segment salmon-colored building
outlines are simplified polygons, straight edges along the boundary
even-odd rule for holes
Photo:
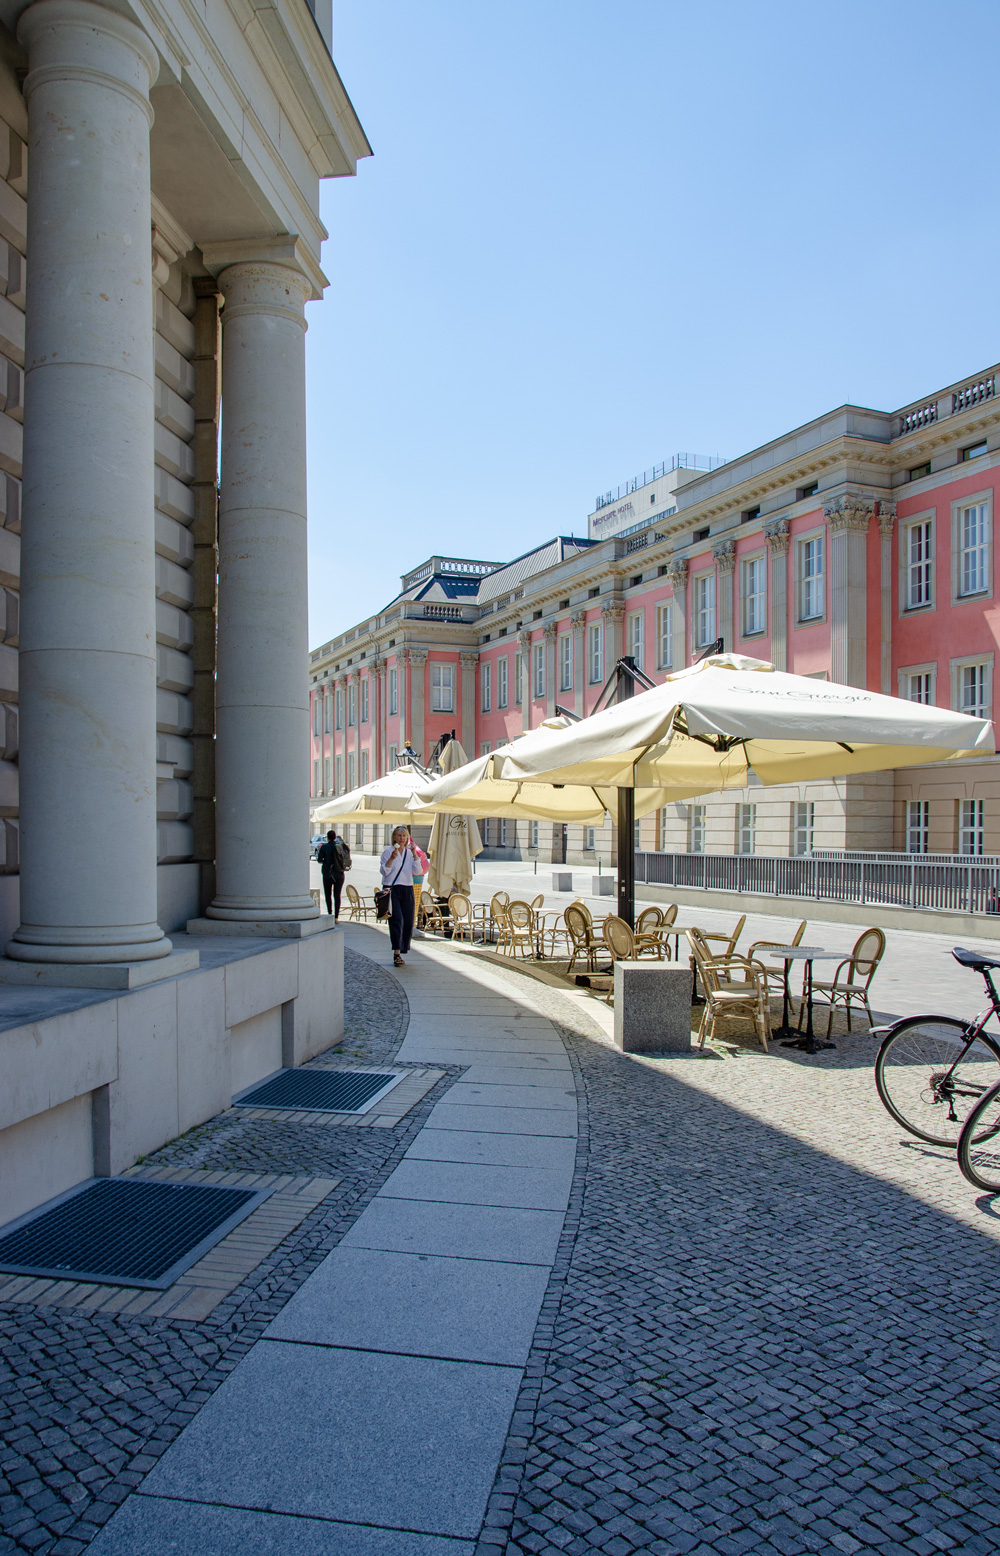
[[[654,681],[689,663],[713,641],[789,670],[991,716],[996,694],[998,626],[992,535],[995,488],[1000,475],[999,366],[891,413],[846,405],[728,462],[683,454],[599,497],[588,521],[588,539],[557,537],[509,563],[432,557],[403,578],[401,592],[382,612],[315,650],[310,657],[313,805],[390,769],[406,746],[427,762],[443,732],[455,730],[470,756],[494,748],[562,708],[590,713],[618,656],[630,653]],[[668,807],[637,825],[638,847],[673,852],[792,854],[831,849],[977,854],[1000,852],[1000,769],[996,758],[832,782],[760,788]],[[612,830],[493,822],[482,826],[491,853],[584,863],[611,855]],[[381,846],[381,833],[370,827],[351,835],[360,847]]]

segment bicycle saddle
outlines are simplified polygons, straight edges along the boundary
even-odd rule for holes
[[[1000,968],[1000,958],[988,956],[983,953],[955,947],[952,953],[954,959],[962,965],[978,971],[983,971],[988,968]]]

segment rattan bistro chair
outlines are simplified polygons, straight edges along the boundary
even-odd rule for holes
[[[750,1019],[766,1052],[771,1033],[766,978],[760,965],[734,953],[728,956],[713,956],[705,935],[694,927],[686,931],[706,1000],[697,1036],[698,1045],[703,1047],[706,1037],[713,1037],[718,1017]]]
[[[467,939],[474,944],[477,926],[473,917],[472,904],[469,897],[464,893],[452,892],[449,897],[448,905],[451,919],[452,939],[458,941]]]
[[[369,904],[363,901],[356,887],[351,884],[346,884],[345,891],[349,907],[349,919],[355,921],[367,920],[369,915],[376,916],[376,909],[374,904]]]
[[[573,903],[565,909],[563,917],[569,939],[570,951],[567,974],[573,971],[578,957],[586,957],[587,972],[596,971],[596,958],[598,951],[604,948],[603,938],[595,936],[590,916],[581,904]]]
[[[632,961],[636,959],[636,945],[634,933],[625,920],[617,915],[608,915],[604,921],[602,933],[604,944],[611,958],[611,984],[605,996],[607,1003],[613,1003],[614,985],[614,965],[616,961]]]
[[[635,950],[634,954],[638,958],[649,956],[662,960],[668,960],[672,957],[667,937],[669,926],[664,926],[664,914],[658,906],[651,906],[643,910],[638,916],[634,933]]]
[[[856,1000],[861,1004],[871,1025],[874,1021],[867,992],[885,950],[885,935],[879,928],[873,927],[865,931],[857,940],[850,955],[838,964],[832,981],[814,980],[812,985],[813,1001],[822,1000],[829,1004],[827,1036],[831,1033],[834,1011],[838,1005],[844,1006],[847,1013],[848,1032],[852,1031],[851,1018],[852,1002]],[[803,998],[799,1008],[798,1024],[801,1025],[802,1013],[805,1003]]]
[[[520,953],[522,957],[534,959],[536,951],[535,926],[535,915],[529,903],[521,900],[513,900],[505,908],[507,948],[511,956],[516,956]]]
[[[749,958],[759,963],[768,979],[777,978],[780,982],[784,977],[784,963],[777,965],[763,961],[762,957],[779,945],[785,944],[797,947],[802,941],[808,921],[802,920],[791,940],[783,942],[773,940],[756,942],[751,945],[746,953]]]

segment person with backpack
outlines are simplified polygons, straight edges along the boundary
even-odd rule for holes
[[[339,920],[343,885],[346,871],[351,869],[352,863],[350,848],[345,841],[339,838],[334,830],[327,832],[327,841],[320,846],[317,857],[321,867],[323,887],[328,915],[333,914],[335,922]]]

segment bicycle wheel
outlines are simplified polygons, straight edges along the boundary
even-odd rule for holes
[[[946,1016],[913,1017],[897,1025],[883,1041],[876,1060],[875,1077],[879,1097],[890,1114],[909,1132],[933,1145],[955,1146],[970,1109],[1000,1078],[1000,1047],[992,1037],[979,1035],[964,1054],[969,1024]]]
[[[958,1142],[958,1161],[961,1171],[968,1181],[978,1188],[990,1193],[1000,1193],[1000,1082],[990,1088],[970,1109]]]

